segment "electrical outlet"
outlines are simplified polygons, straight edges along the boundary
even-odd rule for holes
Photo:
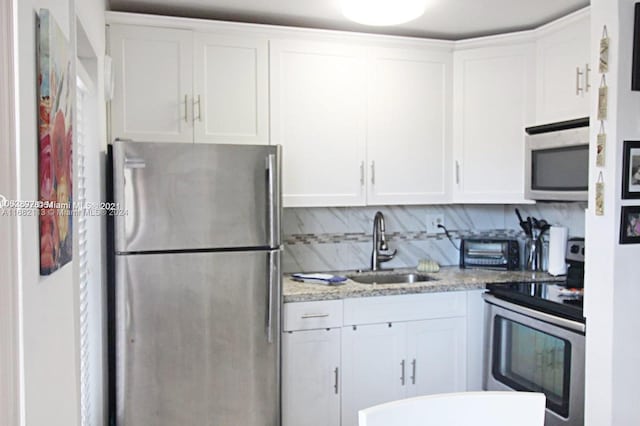
[[[444,233],[443,229],[438,227],[439,224],[445,226],[444,217],[442,214],[432,213],[434,214],[427,214],[426,217],[427,229],[427,233]]]

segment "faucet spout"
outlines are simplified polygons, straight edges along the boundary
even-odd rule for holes
[[[385,226],[384,215],[379,211],[374,215],[372,237],[373,243],[373,247],[371,259],[371,270],[376,271],[380,269],[380,263],[393,259],[397,252],[397,249],[390,253],[384,253],[389,250],[385,235]]]

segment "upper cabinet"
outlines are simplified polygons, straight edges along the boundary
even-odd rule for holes
[[[267,144],[269,140],[268,127],[268,46],[267,39],[218,35],[187,30],[113,24],[110,27],[110,51],[113,58],[114,94],[111,106],[111,137],[156,142],[244,143]]]
[[[271,126],[273,143],[283,145],[283,202],[286,207],[301,206],[364,205],[366,201],[365,184],[366,140],[366,78],[365,53],[362,48],[343,44],[302,41],[275,40],[271,42],[270,51]]]
[[[536,124],[543,124],[551,122],[573,119],[589,115],[589,107],[590,91],[596,89],[598,82],[594,82],[592,76],[594,74],[590,62],[590,24],[589,13],[582,12],[577,15],[557,21],[540,29],[540,36],[537,40],[536,45],[537,92],[536,97]]]
[[[451,138],[450,127],[452,87],[452,56],[450,52],[443,53],[426,49],[378,48],[369,50],[367,65],[368,86],[367,91],[367,154],[369,175],[367,201],[369,205],[386,204],[418,204],[439,203],[447,200],[449,196],[449,164],[451,160]]]
[[[395,204],[422,204],[445,201],[448,196],[448,163],[450,156],[451,53],[414,48],[373,48],[350,44],[304,40],[292,41],[276,40],[271,42],[271,117],[272,143],[283,145],[283,198],[285,206],[329,206]]]
[[[454,201],[462,203],[524,203],[524,149],[525,127],[532,117],[534,105],[534,45],[530,42],[496,47],[481,47],[455,52],[454,60]]]
[[[113,138],[133,139],[137,141],[178,142],[193,142],[193,126],[190,105],[192,100],[193,62],[193,43],[191,31],[138,26],[112,25],[110,29],[110,43],[113,68],[114,95],[111,104],[111,133]]]

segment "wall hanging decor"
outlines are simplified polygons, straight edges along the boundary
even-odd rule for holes
[[[72,118],[74,107],[73,91],[71,74],[71,58],[69,42],[48,9],[40,9],[37,24],[38,126],[38,165],[39,199],[40,275],[49,275],[67,263],[72,259],[72,149]]]
[[[640,243],[640,206],[622,206],[621,211],[620,234],[620,244],[636,244]]]
[[[623,148],[623,166],[622,189],[622,199],[640,199],[640,141],[624,141]]]
[[[603,74],[601,79],[601,83],[599,88],[598,103],[597,120],[605,120],[607,117],[607,112],[608,90],[605,75]]]
[[[609,39],[606,24],[603,28],[602,36],[600,41],[599,58],[599,72],[603,74],[608,72],[608,66],[609,58],[608,60],[609,50]]]
[[[604,184],[603,175],[600,171],[595,187],[595,214],[598,216],[604,216]]]
[[[597,136],[597,143],[596,166],[598,167],[604,167],[605,163],[606,145],[606,134],[604,128],[604,124],[601,120],[600,125],[600,130]]]

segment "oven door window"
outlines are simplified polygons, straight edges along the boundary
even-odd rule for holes
[[[494,377],[501,382],[516,390],[523,391],[541,392],[546,395],[547,403],[547,408],[564,417],[568,417],[569,403],[571,359],[571,345],[568,341],[511,320],[497,315],[494,319],[494,342],[492,366],[492,372]]]

